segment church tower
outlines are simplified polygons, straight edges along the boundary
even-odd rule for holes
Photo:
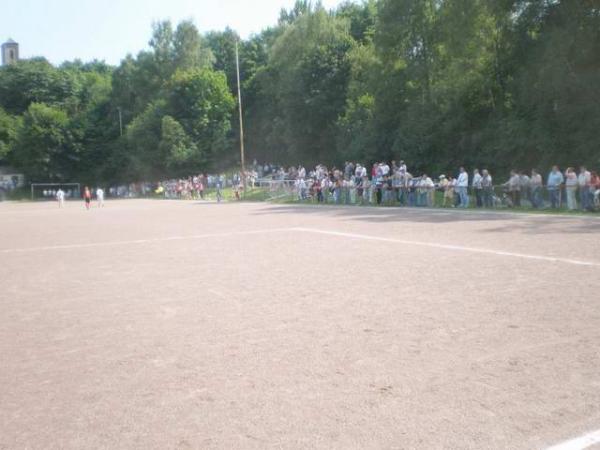
[[[8,39],[8,41],[1,45],[2,61],[2,65],[7,65],[16,63],[19,59],[19,44],[12,39]]]

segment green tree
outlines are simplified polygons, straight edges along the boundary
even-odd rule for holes
[[[59,182],[68,181],[76,176],[80,150],[74,141],[70,129],[70,123],[67,114],[62,110],[40,103],[32,103],[23,117],[23,121],[17,132],[10,161],[18,168],[22,170],[30,180],[42,182]]]
[[[195,69],[188,71],[178,71],[169,83],[166,99],[168,113],[181,124],[198,149],[196,163],[209,166],[216,162],[218,158],[225,157],[224,152],[230,147],[228,138],[231,127],[231,116],[235,103],[227,85],[225,74],[206,69]]]
[[[180,124],[175,119],[170,116],[163,116],[161,124],[161,140],[159,144],[159,149],[164,156],[165,154],[167,166],[171,168],[185,167],[185,164],[197,155],[197,148]]]
[[[76,97],[80,89],[77,78],[69,71],[57,69],[41,57],[29,60],[24,60],[12,65],[8,65],[0,68],[0,106],[12,114],[23,114],[29,107],[34,102],[57,106],[64,106],[69,104],[69,99]]]
[[[374,36],[376,27],[377,7],[377,2],[374,0],[365,0],[361,3],[352,2],[347,0],[337,7],[335,13],[338,17],[347,19],[350,23],[350,34],[355,41],[364,44],[371,41]]]
[[[274,95],[276,107],[281,116],[281,127],[274,131],[282,134],[286,146],[279,150],[281,159],[289,161],[296,159],[304,160],[308,163],[332,160],[336,146],[336,122],[344,109],[350,72],[350,63],[348,55],[355,44],[348,31],[348,22],[331,15],[321,7],[317,7],[314,12],[304,13],[285,29],[284,33],[276,39],[271,50],[269,63],[272,68],[270,79],[273,84],[261,86],[262,92],[266,95]]]
[[[19,124],[17,118],[13,117],[8,114],[0,107],[0,162],[5,160],[8,156],[12,144],[15,139],[17,130]]]
[[[166,114],[164,101],[158,101],[147,106],[146,110],[135,118],[127,127],[125,145],[120,149],[123,153],[114,157],[125,165],[122,169],[124,177],[132,181],[149,180],[154,180],[168,175],[167,159],[160,146],[162,117]]]

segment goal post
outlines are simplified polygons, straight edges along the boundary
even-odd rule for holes
[[[60,188],[65,192],[65,199],[80,198],[81,194],[80,183],[31,183],[31,197],[32,201],[38,199],[47,200],[51,200],[55,199],[56,193]]]

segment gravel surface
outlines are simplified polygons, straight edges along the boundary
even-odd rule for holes
[[[134,200],[107,202],[106,207],[86,211],[79,202],[60,210],[52,203],[0,203],[0,448],[159,448],[516,449],[542,449],[600,428],[600,219],[591,217],[540,216],[453,211],[232,204]]]

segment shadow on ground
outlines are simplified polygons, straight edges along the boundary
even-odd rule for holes
[[[395,222],[425,223],[430,224],[471,222],[486,222],[493,226],[477,231],[486,233],[509,232],[517,232],[535,234],[549,234],[565,232],[582,233],[595,233],[600,232],[600,216],[569,216],[486,211],[466,210],[439,210],[412,208],[382,207],[363,207],[320,205],[266,205],[262,208],[254,212],[255,215],[293,214],[325,215],[350,220],[378,223]]]

